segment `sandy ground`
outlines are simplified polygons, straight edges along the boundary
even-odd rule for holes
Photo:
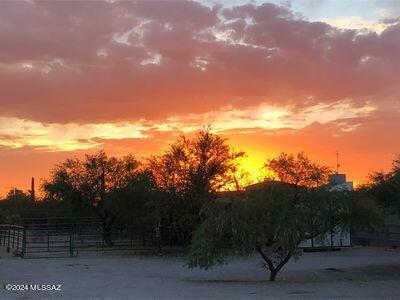
[[[275,283],[267,282],[267,272],[261,266],[261,261],[257,255],[244,259],[233,259],[227,264],[209,271],[199,270],[190,270],[185,267],[186,258],[166,256],[158,257],[134,256],[128,253],[87,253],[74,258],[40,259],[22,259],[3,252],[0,253],[0,283],[2,287],[0,291],[0,299],[328,299],[342,299],[346,298],[367,299],[400,299],[400,251],[368,248],[356,248],[335,252],[305,253],[297,262],[291,261],[286,266]],[[3,286],[7,284],[62,284],[61,291],[6,291]]]

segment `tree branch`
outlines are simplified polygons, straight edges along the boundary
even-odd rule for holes
[[[260,254],[268,266],[268,267],[271,272],[274,272],[275,270],[275,266],[274,266],[272,261],[263,253],[261,247],[259,246],[258,245],[257,250]]]
[[[276,266],[275,271],[277,274],[283,266],[288,262],[292,255],[292,254],[289,250],[288,253],[286,257]]]

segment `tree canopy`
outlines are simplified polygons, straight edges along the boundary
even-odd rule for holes
[[[244,152],[233,150],[227,143],[225,139],[213,134],[208,130],[202,130],[190,139],[182,136],[166,150],[163,154],[149,158],[147,166],[163,196],[158,201],[158,209],[160,217],[169,223],[184,224],[191,232],[199,224],[200,220],[199,213],[204,204],[214,199],[218,191],[224,189],[227,185],[232,184],[237,180],[237,176],[238,159],[244,156]]]
[[[209,130],[201,130],[194,138],[190,139],[182,136],[174,143],[170,147],[165,153],[158,156],[154,156],[149,159],[148,165],[159,187],[163,190],[170,192],[177,193],[185,197],[195,198],[196,197],[203,197],[214,193],[222,189],[229,184],[234,182],[234,175],[237,170],[237,159],[244,156],[244,152],[240,151],[234,151],[226,142],[226,140],[217,135],[212,134]]]
[[[300,242],[325,233],[334,228],[340,228],[344,232],[348,231],[351,225],[371,228],[375,223],[376,217],[373,211],[366,207],[349,193],[344,191],[333,191],[327,186],[316,187],[315,183],[311,183],[311,177],[305,178],[295,172],[303,172],[304,165],[309,166],[308,162],[304,164],[303,154],[300,160],[289,159],[290,163],[288,169],[280,169],[280,176],[289,182],[270,182],[265,184],[264,188],[246,191],[230,197],[221,199],[203,211],[207,217],[195,234],[191,244],[189,267],[209,268],[217,264],[223,263],[229,255],[238,255],[242,256],[257,252],[261,255],[266,267],[270,272],[270,280],[275,280],[276,275],[292,256],[296,259],[299,255],[298,246]],[[281,156],[273,162],[286,160],[287,156]],[[311,186],[298,186],[309,182]],[[316,165],[311,165],[310,170],[314,170]],[[324,166],[317,169],[328,170]]]
[[[270,159],[265,163],[265,167],[277,180],[297,186],[308,187],[317,187],[327,183],[329,175],[332,173],[329,167],[321,165],[311,161],[302,151],[296,155],[282,152],[278,157]]]
[[[373,196],[378,204],[385,209],[386,212],[390,214],[396,214],[400,216],[400,158],[393,160],[392,167],[390,171],[386,172],[381,171],[375,172],[370,175],[370,183],[366,187],[367,191]]]
[[[101,150],[97,154],[91,155],[86,155],[84,160],[76,159],[68,159],[64,162],[56,166],[52,172],[50,178],[43,184],[43,188],[46,198],[62,201],[69,204],[71,208],[76,210],[89,209],[95,213],[100,219],[103,225],[103,231],[105,235],[106,242],[111,244],[110,235],[111,228],[115,221],[123,214],[127,212],[127,208],[133,205],[134,202],[142,201],[146,194],[152,187],[150,177],[145,171],[141,169],[138,161],[131,155],[125,156],[121,158],[109,157]]]

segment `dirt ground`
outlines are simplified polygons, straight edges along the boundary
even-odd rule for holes
[[[76,258],[22,259],[1,251],[0,267],[0,299],[328,299],[342,299],[346,298],[365,299],[400,299],[400,251],[370,248],[349,248],[336,252],[305,253],[297,262],[290,261],[278,276],[277,282],[272,283],[267,281],[267,272],[262,266],[260,258],[256,255],[243,259],[231,259],[227,264],[209,271],[186,269],[186,257],[156,256],[135,256],[129,253],[117,252],[79,254]],[[61,291],[36,291],[30,285],[48,285],[51,290],[61,284]],[[11,284],[13,288],[20,284],[23,288],[27,287],[28,291],[7,291],[5,284]]]

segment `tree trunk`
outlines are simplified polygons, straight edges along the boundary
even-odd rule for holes
[[[272,260],[262,251],[261,247],[258,247],[258,251],[264,260],[270,272],[270,275],[269,280],[271,281],[275,281],[276,276],[278,273],[282,268],[290,259],[292,255],[293,254],[289,251],[288,251],[286,256],[281,260],[277,266],[275,266]]]
[[[269,281],[274,282],[276,277],[277,273],[275,270],[273,271],[270,270],[270,274]]]
[[[103,223],[103,239],[104,243],[108,246],[113,246],[111,234],[111,228],[107,223]]]
[[[106,245],[111,247],[112,245],[113,247],[112,234],[112,229],[114,221],[114,218],[105,218],[102,223],[103,227],[103,240]]]

